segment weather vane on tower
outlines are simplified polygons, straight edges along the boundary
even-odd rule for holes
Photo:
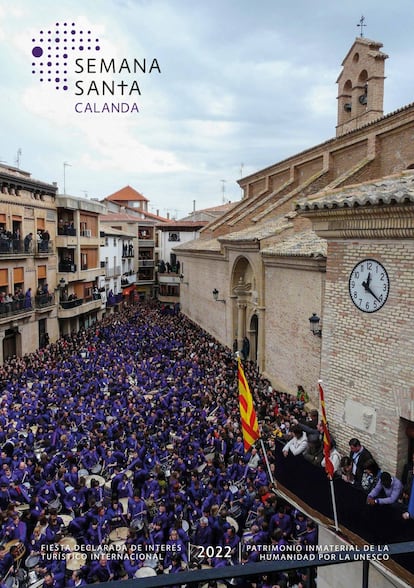
[[[363,28],[364,27],[368,26],[365,23],[365,17],[362,15],[358,24],[357,25],[359,28],[360,26],[360,37],[364,37],[364,33]]]

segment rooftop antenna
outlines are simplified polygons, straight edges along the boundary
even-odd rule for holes
[[[15,163],[17,168],[20,168],[20,159],[22,154],[22,150],[20,147],[17,151]]]
[[[225,186],[226,180],[224,179],[221,180],[222,184],[222,201],[224,205],[226,201],[225,200]]]
[[[84,194],[85,198],[88,198],[88,191],[86,190],[82,190],[82,191]]]
[[[357,25],[359,28],[360,26],[360,37],[363,38],[364,36],[363,26],[364,27],[368,26],[365,23],[365,17],[362,15],[358,24]]]

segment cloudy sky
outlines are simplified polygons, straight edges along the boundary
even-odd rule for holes
[[[364,36],[381,42],[389,58],[386,62],[385,113],[391,112],[413,101],[414,7],[412,0],[385,2],[374,0],[208,0],[13,0],[0,0],[0,160],[29,172],[41,181],[58,183],[60,192],[100,199],[129,184],[149,198],[151,211],[180,218],[192,210],[194,200],[198,209],[240,199],[239,178],[335,136],[337,83],[342,61],[360,31],[357,25],[362,14],[365,18]],[[139,112],[104,113],[104,103],[124,103]],[[117,86],[113,95],[103,94],[103,83],[124,83],[124,92]],[[113,60],[116,73],[98,71],[102,59],[107,63]],[[144,64],[146,72],[127,72],[135,59]],[[33,48],[42,47],[43,56],[33,56]],[[99,112],[84,112],[93,107]]]

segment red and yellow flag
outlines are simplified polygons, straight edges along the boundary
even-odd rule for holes
[[[334,473],[334,467],[332,462],[330,458],[331,442],[328,426],[326,414],[325,402],[323,389],[319,381],[319,390],[321,409],[321,420],[323,427],[323,450],[325,461],[325,469],[328,476],[332,481]]]
[[[252,446],[260,437],[258,422],[255,410],[253,406],[253,400],[243,369],[240,358],[238,358],[238,380],[239,400],[244,447],[245,452],[248,452]]]

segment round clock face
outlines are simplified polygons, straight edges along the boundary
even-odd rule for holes
[[[355,306],[363,312],[372,313],[380,310],[385,303],[388,297],[390,284],[387,272],[381,263],[373,259],[365,259],[356,264],[349,277],[349,291],[351,299]]]

